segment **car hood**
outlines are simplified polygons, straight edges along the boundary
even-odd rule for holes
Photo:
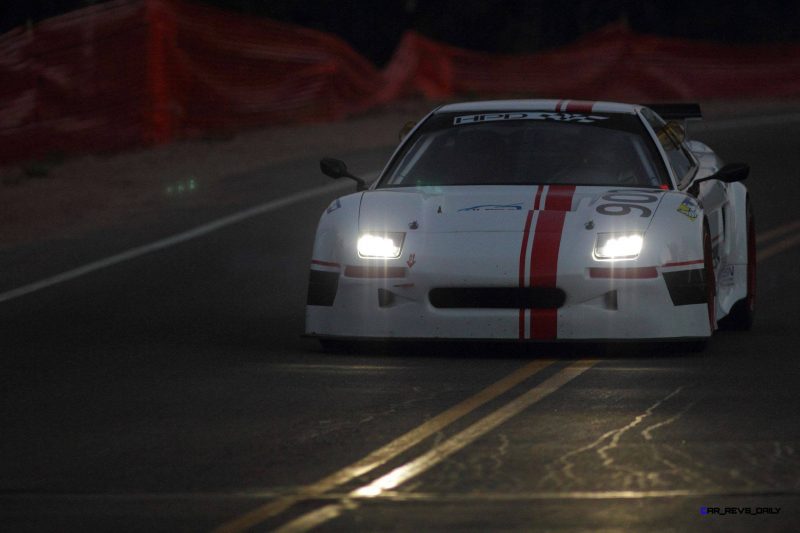
[[[602,231],[645,231],[652,219],[663,196],[663,190],[588,186],[554,186],[460,186],[425,188],[403,188],[368,191],[363,196],[360,209],[359,228],[361,232],[402,231],[416,230],[429,233],[494,232],[523,232],[530,211],[561,211],[572,225],[579,223],[588,230]]]

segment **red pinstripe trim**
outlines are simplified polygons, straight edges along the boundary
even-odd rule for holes
[[[587,113],[592,111],[593,106],[596,102],[588,101],[570,101],[566,106],[566,112],[585,112]]]
[[[557,112],[561,111],[561,107],[563,102],[564,104],[564,100],[560,100],[556,103],[555,110]]]
[[[527,254],[527,249],[529,238],[531,224],[533,215],[533,211],[529,210],[527,216],[523,234],[523,238],[521,248],[519,266],[519,287],[525,287],[525,269]],[[519,338],[524,340],[525,336],[524,326],[525,314],[525,308],[519,308]],[[541,191],[541,186],[538,187]]]
[[[366,278],[404,278],[407,270],[403,267],[391,267],[382,265],[366,266],[346,265],[344,273],[345,277]]]
[[[540,202],[544,186],[540,185],[539,184],[535,198],[533,208],[534,211],[539,210],[540,206]]]
[[[684,261],[680,262],[673,262],[662,265],[662,267],[673,267],[690,265],[697,264],[703,264],[705,260],[701,259],[697,259],[699,260]]]
[[[531,258],[530,287],[555,287],[557,280],[558,259],[566,212],[571,209],[572,199],[576,186],[550,186],[546,200],[545,211],[540,211],[535,230]],[[557,335],[557,309],[532,309],[531,314],[531,334],[533,339],[555,339]]]
[[[527,248],[533,214],[529,209],[524,228],[523,237],[520,254],[519,269],[519,286],[524,287],[525,280],[524,277],[527,254]]]
[[[342,268],[341,267],[340,263],[322,261],[318,260],[312,259],[311,264],[328,267]]]
[[[534,211],[539,210],[540,202],[544,187],[543,185],[538,185],[533,204],[533,210],[529,210],[524,228],[520,254],[519,269],[519,287],[525,287],[525,271],[527,260],[527,253],[530,236],[530,232]],[[525,318],[526,308],[519,308],[519,339],[525,339]]]
[[[589,268],[590,278],[611,278],[634,279],[658,278],[658,273],[656,267],[641,267],[619,268]]]
[[[549,188],[545,204],[545,209],[549,211],[570,211],[571,209],[572,200],[576,186],[572,185],[551,185]]]

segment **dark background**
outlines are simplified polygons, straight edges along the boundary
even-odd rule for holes
[[[300,0],[267,1],[263,0],[202,0],[208,4],[256,16],[267,17],[334,33],[342,37],[365,56],[380,66],[388,62],[403,32],[411,28],[425,35],[459,47],[497,53],[525,53],[561,46],[574,41],[582,35],[614,22],[623,22],[635,32],[648,34],[735,43],[800,41],[800,3],[792,1],[752,2],[709,2],[680,0],[669,2],[642,2],[638,0],[581,0],[556,2],[552,0],[389,0],[384,1]],[[13,0],[0,3],[0,33],[20,25],[28,24],[82,7],[103,2],[96,0]]]

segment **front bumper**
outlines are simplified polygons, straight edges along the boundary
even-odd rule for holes
[[[597,262],[587,262],[580,266],[559,268],[556,285],[566,296],[562,306],[553,310],[508,308],[443,308],[433,306],[430,297],[430,290],[445,287],[519,287],[519,278],[510,261],[494,256],[495,265],[487,265],[485,255],[478,258],[441,258],[437,261],[419,262],[410,268],[399,261],[392,263],[392,277],[354,277],[346,275],[347,266],[311,266],[315,270],[327,272],[327,277],[336,281],[335,297],[326,305],[308,305],[306,311],[306,334],[311,336],[373,339],[474,339],[531,341],[554,340],[661,340],[706,338],[711,334],[708,318],[707,306],[704,302],[676,305],[663,275],[684,268],[644,267],[633,262],[624,267],[652,271],[653,277],[598,277]],[[552,331],[546,335],[540,335],[545,320],[552,324]]]

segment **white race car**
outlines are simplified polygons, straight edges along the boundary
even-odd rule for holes
[[[703,143],[686,138],[685,120],[701,117],[697,104],[638,105],[561,100],[517,100],[462,103],[441,106],[426,116],[403,139],[376,182],[367,186],[336,159],[322,159],[321,170],[330,177],[356,179],[359,192],[336,199],[321,216],[313,249],[306,313],[306,333],[323,341],[351,339],[478,339],[530,341],[577,340],[687,340],[704,342],[720,324],[748,330],[753,320],[756,270],[753,214],[746,187],[740,183],[750,172],[747,164],[725,164]]]

